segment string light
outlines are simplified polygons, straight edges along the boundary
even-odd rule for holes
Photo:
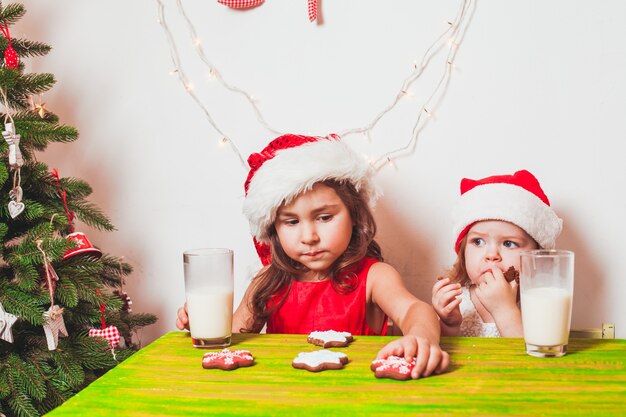
[[[404,146],[385,153],[371,163],[377,171],[386,165],[396,167],[393,163],[393,159],[413,153],[420,133],[431,119],[434,119],[432,111],[437,107],[445,94],[449,85],[456,55],[461,44],[475,8],[475,0],[462,0],[454,20],[446,21],[447,27],[427,49],[420,60],[412,63],[413,72],[403,81],[401,88],[390,103],[368,123],[363,126],[345,130],[337,135],[343,137],[356,134],[364,135],[371,144],[372,140],[372,131],[386,114],[392,111],[403,98],[407,98],[413,101],[413,93],[411,87],[422,75],[434,58],[446,46],[448,50],[442,73],[431,92],[416,113],[416,120],[413,127],[411,136]],[[210,62],[205,53],[194,26],[183,8],[181,0],[176,0],[179,13],[185,21],[195,50],[208,69],[209,78],[218,80],[224,88],[237,94],[243,95],[256,114],[257,119],[266,129],[275,134],[279,135],[285,133],[269,125],[258,106],[256,98],[244,90],[225,81],[216,67]],[[245,169],[248,167],[233,141],[219,129],[208,111],[193,92],[182,69],[176,44],[170,31],[165,21],[163,4],[161,0],[156,0],[159,11],[159,22],[166,33],[172,60],[176,68],[175,72],[188,93],[201,108],[210,124],[222,137],[221,142],[230,144],[232,148],[237,154]]]
[[[170,56],[175,68],[174,73],[178,78],[185,90],[198,105],[202,110],[209,124],[224,138],[227,136],[218,126],[206,108],[195,94],[192,89],[189,88],[190,85],[180,63],[180,58],[171,32],[165,19],[163,3],[159,0],[156,0],[158,7],[159,18],[158,21],[166,33],[167,40],[170,48]],[[245,170],[247,170],[248,166],[235,144],[231,141],[229,141],[231,147],[238,157]]]

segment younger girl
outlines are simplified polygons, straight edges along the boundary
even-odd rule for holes
[[[523,170],[510,175],[498,175],[479,180],[463,179],[461,183],[461,197],[454,216],[455,250],[458,256],[455,264],[447,274],[434,284],[432,291],[432,304],[439,316],[442,335],[450,336],[523,337],[520,309],[516,301],[518,286],[516,281],[507,282],[503,273],[512,267],[519,272],[521,251],[543,248],[554,249],[556,239],[562,230],[562,221],[553,210],[537,179],[529,171]]]
[[[448,354],[439,347],[440,330],[437,317],[431,306],[413,296],[404,286],[400,274],[391,266],[383,262],[379,245],[374,240],[376,227],[369,205],[373,205],[379,195],[372,182],[373,171],[369,164],[334,136],[325,138],[285,135],[274,140],[260,153],[252,154],[248,160],[251,168],[244,187],[246,192],[244,212],[249,221],[257,250],[264,266],[252,281],[233,317],[233,332],[260,332],[265,324],[269,333],[307,334],[313,331],[333,330],[350,332],[354,335],[385,335],[387,328],[387,319],[391,318],[402,330],[404,336],[391,342],[379,352],[378,358],[394,355],[417,358],[412,377],[417,378],[445,371],[449,362]],[[179,309],[177,325],[181,330],[188,326],[188,318],[184,307]]]

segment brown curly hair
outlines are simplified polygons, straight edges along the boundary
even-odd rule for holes
[[[353,291],[356,287],[357,275],[348,271],[353,268],[365,257],[371,257],[383,262],[380,246],[374,239],[376,232],[376,224],[368,204],[365,193],[357,191],[353,184],[346,181],[326,180],[321,183],[333,189],[346,206],[354,225],[350,242],[346,250],[335,262],[331,267],[329,278],[337,292],[344,294]],[[258,273],[251,283],[252,289],[248,307],[252,313],[252,323],[248,328],[240,329],[241,332],[259,332],[275,310],[281,306],[288,294],[295,276],[304,271],[304,266],[288,257],[280,244],[275,228],[273,224],[268,231],[272,260],[268,267]],[[268,304],[277,294],[284,293],[283,298],[273,305]]]

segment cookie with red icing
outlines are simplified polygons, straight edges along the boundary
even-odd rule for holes
[[[393,356],[393,355],[383,359],[376,359],[371,364],[371,370],[374,371],[377,378],[389,378],[399,380],[406,380],[411,379],[411,373],[416,363],[416,359],[414,358],[410,361],[406,361],[403,357]]]
[[[347,362],[348,364],[348,359],[347,355],[341,352],[336,352],[325,349],[309,352],[301,352],[292,362],[292,367],[299,369],[305,369],[311,372],[317,372],[334,369],[342,369]]]
[[[307,342],[324,348],[333,347],[344,347],[349,345],[353,340],[351,333],[347,332],[340,332],[332,330],[326,331],[313,331],[308,335]]]
[[[236,350],[234,351],[226,348],[218,352],[209,352],[204,354],[202,362],[203,369],[212,369],[233,370],[242,367],[252,366],[254,362],[254,359],[250,352],[246,350]]]

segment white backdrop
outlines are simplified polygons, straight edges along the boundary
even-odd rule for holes
[[[624,152],[626,101],[625,3],[620,1],[479,1],[460,49],[446,95],[421,133],[415,151],[378,171],[385,194],[375,212],[385,258],[403,274],[406,284],[418,296],[429,301],[433,279],[454,260],[450,214],[461,176],[477,178],[526,168],[535,173],[566,226],[556,246],[576,252],[576,274],[573,327],[599,327],[603,321],[616,323],[617,337],[626,338],[626,258],[624,251],[626,201]],[[38,157],[63,175],[83,178],[95,188],[92,198],[111,218],[118,231],[106,234],[78,225],[95,245],[114,255],[121,255],[136,268],[125,287],[134,301],[134,311],[156,313],[160,321],[139,335],[144,344],[173,329],[176,310],[183,302],[182,251],[192,247],[221,246],[235,249],[236,304],[259,265],[241,209],[246,172],[235,153],[219,144],[220,136],[209,124],[201,108],[187,94],[175,75],[164,31],[157,21],[157,1],[24,1],[28,12],[12,35],[49,43],[54,48],[48,56],[28,60],[27,71],[53,73],[59,82],[41,100],[66,123],[79,129],[80,140],[72,144],[54,145]],[[460,1],[419,1],[347,0],[322,2],[323,25],[308,22],[305,0],[272,0],[251,11],[235,11],[212,1],[182,1],[207,55],[225,79],[254,95],[267,121],[280,131],[324,135],[366,125],[390,102],[423,54],[457,12]],[[247,102],[210,79],[194,50],[187,29],[174,0],[164,0],[166,19],[179,49],[183,67],[204,106],[246,157],[276,136],[260,125]],[[405,100],[376,127],[370,140],[359,134],[345,139],[372,158],[407,143],[422,102],[432,90],[442,68],[432,65]]]

